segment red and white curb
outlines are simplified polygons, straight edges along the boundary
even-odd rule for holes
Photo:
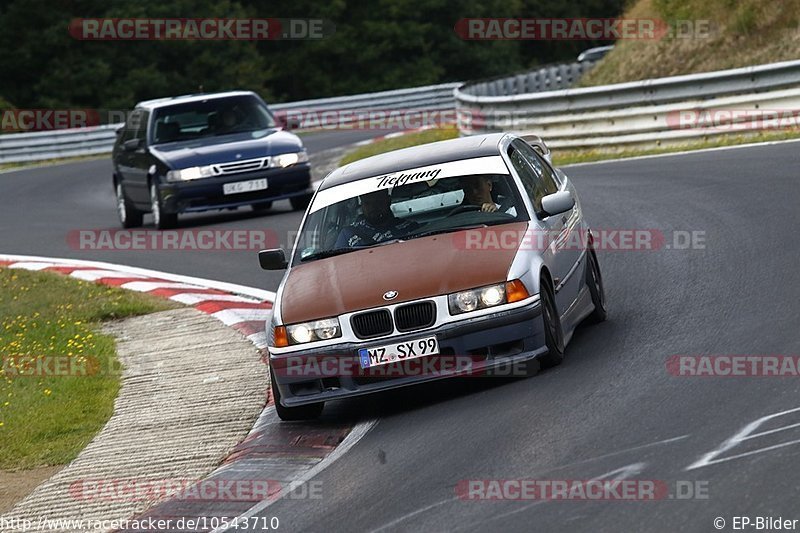
[[[157,505],[139,517],[233,517],[247,518],[256,516],[285,495],[288,488],[305,483],[325,469],[355,445],[376,425],[378,420],[309,422],[305,423],[280,423],[271,398],[247,437],[235,447],[219,468],[204,479],[224,482],[234,480],[278,480],[284,489],[266,500],[251,503],[221,500],[192,502],[181,500],[168,500]],[[271,315],[275,292],[235,284],[95,261],[0,254],[0,267],[53,272],[79,279],[155,295],[188,305],[217,319],[246,336],[262,352],[266,347],[265,326]],[[226,528],[216,528],[218,533]]]
[[[259,349],[267,348],[265,323],[270,319],[275,292],[224,282],[216,281],[94,261],[0,254],[0,266],[37,271],[49,271],[63,274],[79,279],[155,295],[188,305],[215,318],[243,334]]]

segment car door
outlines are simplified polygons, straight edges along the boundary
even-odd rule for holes
[[[140,110],[135,122],[130,125],[135,128],[134,138],[138,141],[138,147],[133,150],[127,152],[129,156],[128,179],[129,181],[126,187],[129,197],[137,204],[142,205],[149,204],[149,193],[147,180],[150,167],[152,163],[147,143],[147,134],[149,113],[145,110]]]
[[[535,212],[535,222],[545,237],[531,242],[546,244],[541,251],[543,258],[551,273],[556,291],[556,301],[559,312],[562,316],[576,298],[580,287],[579,278],[580,271],[578,262],[581,256],[581,251],[570,237],[574,224],[572,211],[551,215],[543,213],[541,201],[544,196],[558,192],[561,185],[550,166],[524,141],[518,139],[512,142],[509,151],[510,160],[518,173]]]

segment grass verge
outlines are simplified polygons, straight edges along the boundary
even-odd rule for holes
[[[100,159],[110,158],[111,153],[109,153],[67,157],[35,161],[31,161],[8,163],[4,163],[0,164],[0,171],[4,171],[28,168],[29,167],[34,167],[49,166],[68,163]]]
[[[120,369],[116,358],[114,338],[97,332],[102,321],[144,314],[175,307],[174,303],[151,296],[82,281],[52,273],[0,268],[0,451],[0,470],[22,470],[44,465],[68,464],[85,447],[111,416],[119,385]]]
[[[571,164],[593,162],[605,160],[671,153],[752,143],[775,141],[800,138],[800,130],[783,130],[781,131],[762,131],[744,134],[730,134],[663,146],[623,148],[571,149],[554,149],[552,154],[554,166],[563,166]],[[382,140],[358,148],[348,153],[342,158],[340,165],[382,153],[411,146],[458,137],[458,132],[453,128],[428,130],[400,137]]]
[[[376,141],[359,147],[344,155],[340,162],[340,166],[375,155],[382,153],[418,145],[455,138],[460,135],[456,127],[446,127],[444,128],[436,128]]]

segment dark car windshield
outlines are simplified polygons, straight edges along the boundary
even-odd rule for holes
[[[172,142],[190,140],[238,133],[268,130],[276,126],[275,120],[264,103],[253,95],[234,96],[208,99],[157,108],[154,112],[150,135],[154,145]]]
[[[300,233],[294,260],[300,263],[326,258],[366,248],[391,244],[395,242],[466,229],[500,224],[529,219],[511,176],[498,174],[479,174],[424,181],[348,197],[316,210],[313,205]]]

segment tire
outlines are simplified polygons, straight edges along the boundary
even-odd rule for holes
[[[254,212],[261,213],[271,209],[273,202],[271,201],[267,201],[269,202],[256,203],[251,205],[251,207]]]
[[[310,202],[313,195],[311,194],[305,194],[307,195],[298,196],[290,198],[290,202],[293,210],[305,210],[308,206]]]
[[[122,227],[126,229],[140,227],[143,223],[143,213],[135,208],[128,200],[125,195],[123,185],[120,183],[116,183],[115,190],[118,216]]]
[[[589,289],[594,309],[588,318],[590,322],[597,323],[605,321],[607,317],[607,307],[602,277],[594,250],[588,249],[588,259],[586,271],[586,283]]]
[[[540,289],[542,312],[542,317],[548,351],[546,355],[540,357],[541,366],[545,368],[557,366],[563,362],[565,350],[563,332],[559,316],[555,302],[554,291],[551,284],[547,278],[542,277],[540,284]]]
[[[324,406],[324,402],[320,402],[296,407],[286,407],[281,404],[280,399],[281,398],[279,390],[275,383],[273,371],[270,366],[270,377],[272,397],[279,418],[283,421],[297,421],[317,419],[322,413]]]
[[[174,228],[177,224],[177,214],[173,213],[163,213],[160,196],[157,187],[155,183],[151,183],[150,188],[151,210],[153,217],[154,226],[159,230]]]

